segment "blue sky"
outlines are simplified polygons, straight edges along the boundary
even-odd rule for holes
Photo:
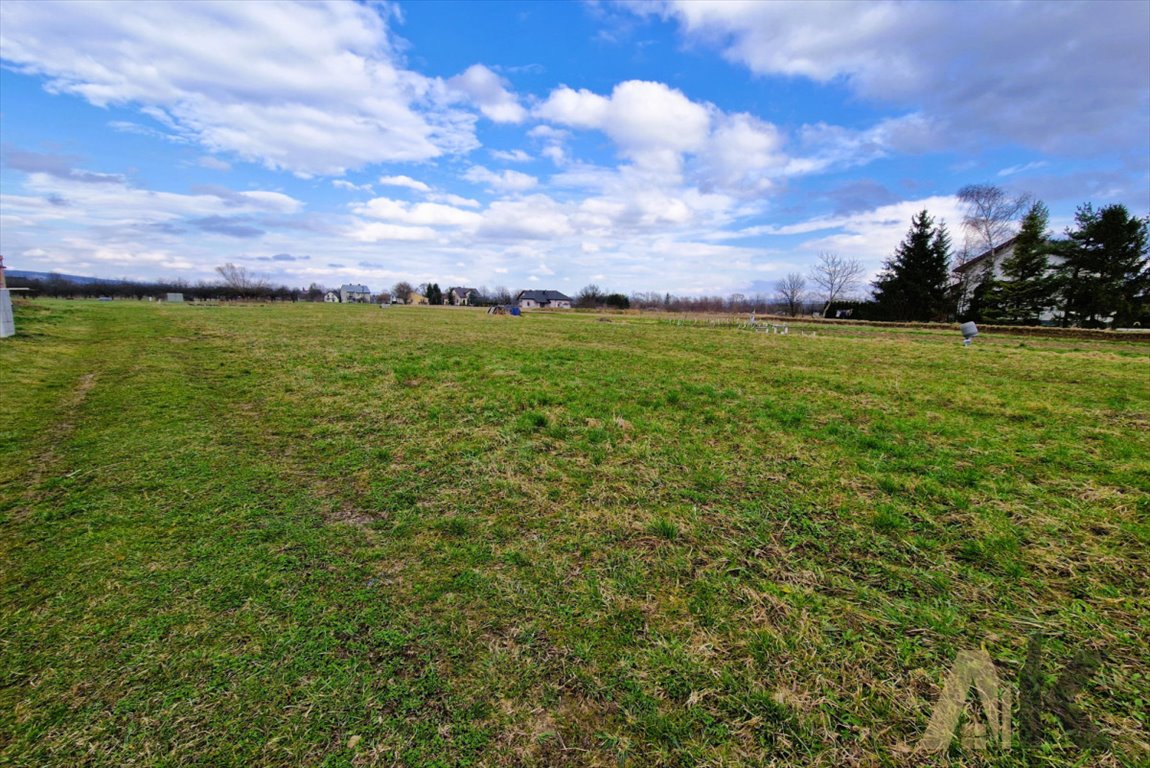
[[[961,215],[953,194],[965,183],[992,183],[1045,200],[1060,231],[1080,203],[1124,203],[1138,216],[1150,211],[1150,2],[1038,3],[563,3],[21,2],[4,0],[0,10],[0,249],[10,267],[110,277],[212,279],[215,266],[231,261],[286,285],[364,283],[380,291],[399,281],[575,291],[591,281],[609,290],[691,294],[768,293],[785,273],[806,270],[821,251],[859,258],[872,276],[906,232],[912,213],[923,208],[946,220],[961,245]]]

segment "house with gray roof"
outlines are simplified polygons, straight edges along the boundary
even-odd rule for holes
[[[340,299],[342,303],[369,303],[371,295],[370,291],[366,285],[358,284],[346,284],[340,287]]]
[[[522,308],[572,308],[572,299],[559,291],[549,290],[523,290],[516,296],[516,304]]]
[[[451,287],[448,292],[449,303],[456,306],[471,306],[479,297],[478,291],[474,288],[460,287]]]

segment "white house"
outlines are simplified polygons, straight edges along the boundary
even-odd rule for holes
[[[340,287],[340,299],[342,303],[368,303],[370,300],[370,291],[367,286],[360,284],[346,284]]]
[[[340,303],[341,301],[340,294],[333,290],[328,290],[324,295],[323,301],[326,303]]]
[[[548,290],[525,290],[519,292],[516,298],[516,304],[523,308],[572,308],[572,299],[558,291]]]
[[[449,303],[456,306],[471,306],[472,302],[478,298],[478,292],[476,289],[463,287],[454,287],[449,289]]]
[[[964,311],[968,306],[975,290],[988,275],[1000,280],[1003,276],[1002,265],[1013,253],[1017,235],[992,248],[983,252],[952,270],[955,281],[962,287],[959,303],[959,312]],[[1055,323],[1056,317],[1053,307],[1044,311],[1039,318],[1042,324]],[[1056,254],[1048,254],[1050,266],[1055,268],[1063,262],[1063,257]]]

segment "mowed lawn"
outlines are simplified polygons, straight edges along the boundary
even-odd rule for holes
[[[984,754],[952,745],[952,765],[1136,765],[1150,760],[1150,345],[984,335],[964,349],[957,332],[857,329],[771,335],[724,327],[682,327],[655,317],[533,313],[517,319],[468,310],[327,305],[227,306],[35,301],[17,307],[18,337],[0,341],[0,764],[20,766],[553,766],[920,765],[945,761],[912,754],[958,651],[985,648],[1011,686],[1026,660],[1028,638],[1041,633],[1047,683],[1086,648],[1103,659],[1076,699],[1110,745],[1084,753],[1053,717],[1041,746]]]

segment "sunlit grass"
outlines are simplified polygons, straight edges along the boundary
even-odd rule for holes
[[[1030,633],[1045,632],[1051,674],[1081,647],[1100,648],[1106,661],[1079,701],[1114,744],[1112,752],[1084,757],[1056,727],[1041,751],[992,757],[1001,765],[1121,764],[1145,757],[1146,658],[1150,657],[1145,561],[1150,535],[1150,366],[1145,345],[983,336],[968,350],[946,330],[768,335],[732,326],[686,327],[630,315],[606,324],[576,313],[493,318],[476,311],[307,305],[214,307],[48,302],[18,308],[19,337],[0,343],[0,520],[0,756],[18,765],[766,765],[919,764],[905,749],[921,734],[956,651],[985,646],[1009,680],[1018,675]]]

